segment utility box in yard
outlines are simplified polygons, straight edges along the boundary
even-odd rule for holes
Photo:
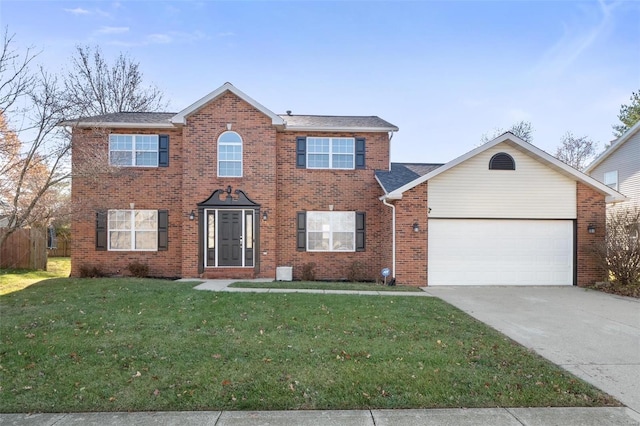
[[[282,266],[284,267],[277,267],[276,270],[276,281],[292,281],[292,267],[288,267]]]

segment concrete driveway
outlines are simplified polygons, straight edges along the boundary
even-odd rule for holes
[[[640,300],[620,297],[576,287],[461,287],[426,287],[425,292],[442,299],[501,332],[523,345],[534,350],[544,357],[613,396],[635,411],[640,414]]]

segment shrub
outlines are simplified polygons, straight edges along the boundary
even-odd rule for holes
[[[100,267],[96,265],[84,264],[79,267],[79,274],[81,278],[95,278],[104,277],[105,275],[104,271]]]
[[[623,208],[619,207],[611,210],[607,216],[607,221],[605,242],[595,248],[596,255],[602,267],[609,271],[615,282],[624,285],[632,285],[640,281],[640,208]]]
[[[137,261],[136,261],[129,263],[129,264],[127,268],[130,272],[132,276],[139,278],[143,278],[147,277],[149,273],[149,269],[148,265],[141,263]]]
[[[312,262],[308,263],[305,263],[302,267],[302,275],[301,277],[303,281],[315,281],[315,268],[316,264]]]
[[[371,281],[371,279],[368,274],[368,271],[365,265],[361,262],[357,261],[353,261],[347,268],[347,279],[352,282],[356,282]]]

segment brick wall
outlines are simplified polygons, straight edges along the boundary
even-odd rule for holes
[[[188,117],[184,132],[185,145],[182,196],[182,209],[186,211],[197,210],[197,204],[207,199],[213,191],[231,186],[233,190],[240,189],[254,202],[261,205],[261,211],[276,212],[276,131],[268,117],[232,93],[228,92]],[[234,278],[275,277],[276,254],[275,225],[277,221],[276,216],[271,214],[269,220],[260,222],[260,252],[255,252],[260,264],[259,274],[254,274],[253,269],[242,268],[206,269],[204,276],[214,278]],[[243,141],[243,177],[234,178],[217,176],[217,138],[227,130],[227,124],[231,124],[231,130],[239,134]],[[184,246],[183,254],[182,277],[198,277],[198,231],[199,221],[195,220],[183,227],[182,238]]]
[[[405,192],[401,200],[395,201],[396,211],[396,278],[398,284],[418,286],[427,286],[428,237],[427,205],[428,197],[428,182],[425,182]],[[415,222],[419,225],[419,232],[414,232],[413,227]]]
[[[77,276],[81,266],[96,265],[109,274],[128,274],[127,266],[132,262],[137,261],[148,265],[150,276],[174,277],[181,275],[181,229],[187,218],[181,214],[182,148],[182,135],[179,129],[163,129],[159,130],[139,129],[135,130],[113,129],[75,129],[73,139],[72,162],[73,169],[72,198],[73,215],[71,232],[73,236],[71,246],[72,276]],[[112,209],[130,209],[130,203],[135,203],[135,209],[169,209],[169,251],[147,252],[96,251],[96,211]],[[170,158],[169,167],[146,168],[142,167],[112,168],[108,164],[108,133],[143,134],[168,134],[170,138]]]
[[[579,182],[577,184],[577,254],[577,286],[586,286],[606,279],[606,271],[600,267],[596,258],[593,253],[595,247],[603,242],[605,237],[606,225],[605,196],[602,194]],[[594,224],[596,228],[595,234],[589,234],[587,229],[590,224]]]
[[[304,263],[315,263],[316,279],[345,279],[353,262],[360,262],[368,272],[368,279],[378,279],[380,269],[385,266],[389,267],[390,249],[388,242],[391,236],[389,209],[377,198],[384,194],[374,176],[374,169],[389,169],[389,142],[387,133],[345,133],[283,132],[278,134],[277,219],[278,266],[292,266],[294,279],[300,279]],[[362,252],[304,252],[296,250],[296,212],[301,211],[330,211],[332,205],[334,211],[361,211],[366,213],[366,250]],[[317,170],[296,168],[296,139],[300,136],[366,137],[366,168],[361,170]]]
[[[104,129],[99,131],[75,129],[73,167],[78,170],[85,164],[96,163],[95,155],[108,168],[108,133],[170,134],[170,163],[168,168],[122,168],[118,174],[111,173],[74,176],[72,194],[74,205],[80,206],[73,220],[72,273],[77,276],[81,265],[98,265],[109,274],[127,273],[126,268],[131,261],[139,261],[148,265],[153,276],[232,278],[275,277],[276,266],[293,266],[294,278],[300,278],[303,264],[315,262],[317,279],[345,279],[353,262],[359,262],[367,272],[368,279],[377,279],[381,268],[391,266],[391,211],[378,199],[383,193],[374,176],[374,170],[389,168],[389,142],[387,133],[277,132],[270,118],[232,93],[228,92],[187,117],[187,125],[172,130],[134,129]],[[244,191],[248,197],[268,213],[268,221],[258,217],[260,229],[259,249],[255,255],[259,265],[259,271],[249,268],[207,268],[200,274],[199,217],[192,221],[187,218],[191,211],[198,212],[197,204],[207,199],[216,190],[228,187]],[[169,250],[164,252],[129,252],[95,251],[95,210],[128,209],[131,202],[138,209],[169,209]],[[362,211],[366,213],[366,248],[365,252],[333,253],[297,252],[296,247],[296,211],[329,211],[332,204],[334,211]],[[366,170],[313,170],[296,168],[296,140],[297,136],[366,137]],[[238,178],[217,177],[217,139],[228,125],[243,138],[243,176]]]

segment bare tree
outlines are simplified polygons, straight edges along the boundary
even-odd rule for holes
[[[139,64],[121,53],[113,64],[109,64],[103,55],[99,47],[92,48],[78,46],[71,62],[72,68],[68,73],[65,80],[66,97],[73,108],[75,116],[79,117],[121,112],[139,112],[158,111],[166,107],[162,93],[157,87],[150,85],[145,87],[143,76]]]
[[[30,135],[26,141],[20,141],[14,132],[10,130],[4,116],[2,118],[1,139],[11,141],[12,146],[18,145],[18,150],[14,150],[4,157],[7,162],[2,166],[4,171],[0,184],[0,197],[3,201],[3,213],[8,221],[7,231],[0,237],[0,247],[7,238],[18,229],[26,226],[45,225],[52,213],[48,201],[69,177],[68,159],[71,147],[68,136],[57,124],[64,116],[66,105],[60,102],[62,98],[60,86],[55,76],[51,76],[41,69],[39,73],[34,75],[35,84],[27,95],[31,107],[24,119],[27,124],[21,135]]]
[[[7,28],[5,28],[0,54],[0,111],[10,111],[18,99],[28,93],[35,83],[35,80],[29,69],[31,63],[37,55],[29,48],[21,55],[14,47],[14,34],[10,35]]]
[[[8,230],[0,236],[0,247],[5,242],[7,237],[21,227],[47,224],[59,213],[60,205],[65,199],[71,174],[70,158],[72,139],[68,129],[59,125],[64,122],[71,123],[70,117],[76,118],[88,114],[102,114],[115,112],[156,110],[162,106],[162,95],[156,87],[144,87],[138,64],[121,54],[113,65],[108,64],[98,49],[92,54],[90,49],[77,48],[77,57],[72,58],[73,70],[60,79],[41,68],[34,72],[29,68],[35,56],[30,48],[21,53],[14,47],[13,37],[6,31],[0,61],[0,214],[9,220]],[[91,169],[74,171],[94,178],[101,173],[117,169],[108,164],[108,152],[92,153]],[[26,106],[23,112],[11,108],[19,99],[23,99]],[[11,113],[18,113],[20,128],[12,128]],[[83,146],[74,146],[74,155],[83,156]],[[97,129],[95,136],[104,138],[104,129]]]
[[[532,143],[533,139],[533,128],[531,122],[523,120],[514,124],[507,130],[500,128],[496,128],[490,133],[486,133],[482,135],[481,140],[481,144],[484,144],[492,140],[508,131],[514,134],[514,135],[527,142]]]
[[[640,282],[640,210],[636,208],[629,208],[617,207],[610,210],[607,216],[607,225],[605,242],[596,248],[596,255],[603,267],[610,272],[616,282],[622,285],[629,285]]]
[[[557,149],[555,157],[578,170],[583,171],[589,161],[595,154],[595,143],[586,136],[578,137],[574,136],[571,132],[568,132],[562,137],[561,144]]]

